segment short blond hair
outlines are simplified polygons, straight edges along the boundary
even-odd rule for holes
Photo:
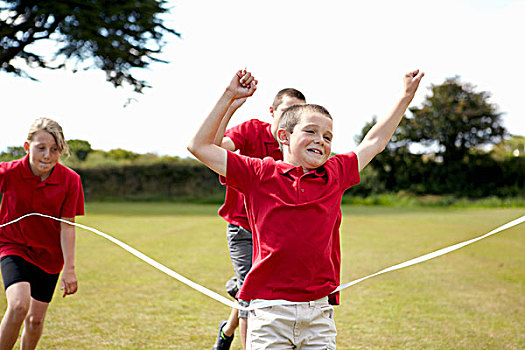
[[[70,150],[66,141],[64,137],[62,127],[55,121],[51,119],[47,118],[37,118],[31,125],[28,134],[27,141],[31,142],[35,134],[39,131],[43,130],[51,134],[54,138],[58,149],[60,153],[65,153],[68,157],[70,154]]]

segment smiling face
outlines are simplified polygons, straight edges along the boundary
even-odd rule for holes
[[[29,163],[32,171],[35,176],[39,176],[43,180],[48,178],[52,170],[58,161],[61,155],[61,153],[58,148],[55,138],[48,132],[43,130],[40,130],[35,133],[30,141],[24,142],[24,150],[29,153]]]
[[[291,133],[282,129],[279,130],[279,135],[285,146],[284,151],[284,161],[295,166],[301,166],[305,172],[315,169],[323,165],[329,157],[331,152],[332,132],[333,123],[331,118],[327,115],[318,111],[303,110],[300,114],[298,122]]]

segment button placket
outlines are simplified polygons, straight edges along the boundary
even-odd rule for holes
[[[297,196],[301,202],[303,200],[302,195],[303,193],[304,195],[304,188],[302,188],[302,184],[301,181],[302,177],[299,177],[297,181]]]

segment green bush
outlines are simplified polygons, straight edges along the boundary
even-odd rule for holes
[[[163,200],[199,200],[203,201],[216,200],[224,195],[224,188],[219,184],[217,175],[207,168],[199,165],[190,165],[162,163],[158,164],[139,166],[135,165],[129,166],[96,168],[92,169],[76,169],[81,177],[85,193],[86,200],[142,200],[156,201]]]

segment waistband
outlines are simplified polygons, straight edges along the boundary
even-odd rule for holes
[[[257,299],[252,299],[249,305],[252,306],[256,306],[259,308],[264,307],[265,304],[268,304],[268,306],[276,305],[307,305],[312,306],[329,305],[328,298],[328,296],[327,296],[316,300],[304,302],[292,302],[284,300],[277,300]]]

